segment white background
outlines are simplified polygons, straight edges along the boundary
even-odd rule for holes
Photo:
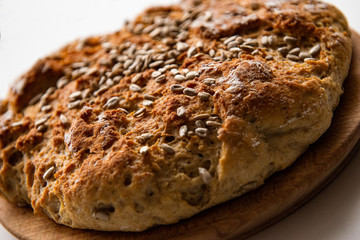
[[[57,0],[0,0],[0,98],[4,98],[8,89],[10,82],[26,70],[39,58],[44,56],[76,38],[115,31],[122,26],[125,19],[131,19],[145,7],[158,4],[166,4],[177,1],[169,0]],[[360,186],[360,154],[359,152],[337,179],[311,201],[290,216],[260,233],[253,236],[248,240],[340,240],[351,240],[360,239]],[[346,15],[352,28],[360,32],[360,1],[350,0],[327,0],[340,8]],[[6,240],[15,239],[0,226],[0,240]]]

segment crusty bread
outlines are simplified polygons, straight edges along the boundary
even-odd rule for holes
[[[262,1],[250,0],[185,0],[178,5],[150,8],[118,32],[104,36],[94,37],[76,41],[38,62],[12,86],[7,99],[1,102],[0,133],[1,162],[0,179],[0,191],[7,199],[22,206],[31,205],[36,213],[44,213],[57,222],[76,228],[104,230],[140,231],[159,224],[169,224],[191,216],[214,205],[238,196],[261,185],[272,174],[287,167],[327,130],[342,91],[342,83],[348,72],[351,56],[351,37],[345,18],[335,7],[315,0]]]

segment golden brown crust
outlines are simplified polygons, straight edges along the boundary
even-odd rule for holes
[[[30,204],[36,213],[42,212],[58,222],[72,227],[105,230],[140,231],[156,225],[173,223],[219,203],[240,195],[261,185],[269,175],[288,166],[329,127],[333,110],[337,106],[351,58],[351,44],[350,33],[344,16],[333,6],[313,0],[266,1],[240,0],[184,0],[180,5],[150,8],[117,33],[75,41],[57,52],[39,61],[13,85],[7,99],[0,104],[0,140],[1,154],[0,187],[2,194],[10,200],[21,205]]]

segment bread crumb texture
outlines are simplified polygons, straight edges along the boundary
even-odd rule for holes
[[[39,61],[13,84],[6,99],[0,103],[0,188],[3,196],[21,206],[31,205],[35,213],[44,213],[58,223],[77,228],[111,231],[141,231],[156,225],[171,224],[258,187],[272,174],[287,167],[327,130],[342,91],[342,84],[347,75],[351,57],[351,41],[349,28],[343,15],[334,6],[314,0],[184,0],[178,5],[149,8],[119,31],[111,34],[77,40]]]

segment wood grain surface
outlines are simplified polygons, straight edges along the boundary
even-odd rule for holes
[[[6,229],[19,239],[30,240],[54,240],[58,239],[67,240],[73,239],[84,240],[102,239],[135,240],[155,239],[160,240],[183,240],[188,239],[197,240],[205,240],[243,239],[269,226],[290,214],[296,209],[309,200],[333,179],[342,169],[351,158],[358,146],[358,140],[360,136],[360,68],[356,67],[360,65],[360,35],[353,31],[353,38],[354,44],[352,65],[349,76],[344,84],[345,92],[337,109],[331,126],[327,132],[315,143],[289,168],[272,176],[267,180],[265,185],[258,189],[233,200],[219,205],[205,211],[191,218],[169,226],[160,226],[141,233],[105,232],[72,229],[64,226],[58,225],[44,216],[34,216],[31,209],[17,207],[0,197],[0,221]]]

